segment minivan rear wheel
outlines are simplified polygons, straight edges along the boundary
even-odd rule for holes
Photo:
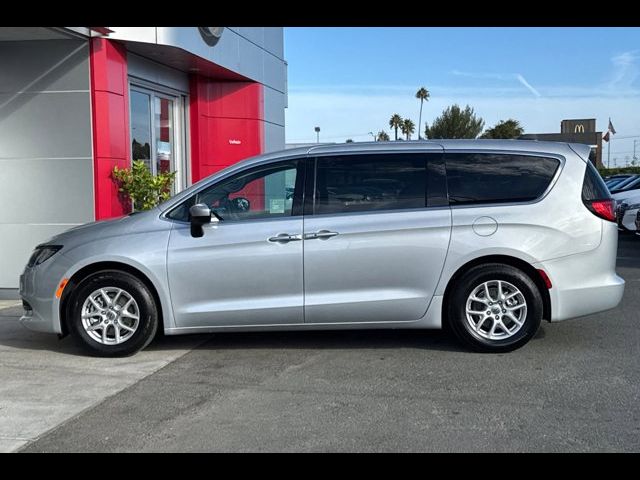
[[[463,274],[455,283],[448,304],[448,323],[457,338],[466,345],[477,351],[488,352],[505,352],[514,350],[524,345],[534,336],[540,326],[543,310],[543,300],[537,286],[526,273],[510,265],[496,263],[475,266]]]
[[[143,282],[131,274],[116,270],[105,270],[93,274],[84,279],[71,294],[68,323],[71,333],[86,351],[95,355],[108,357],[125,356],[130,355],[146,347],[154,337],[158,326],[158,311],[151,291]]]

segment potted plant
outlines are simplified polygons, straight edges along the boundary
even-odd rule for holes
[[[175,180],[176,172],[162,172],[156,175],[152,174],[143,160],[133,160],[131,168],[120,169],[116,165],[112,172],[112,176],[118,185],[121,193],[132,202],[134,211],[150,210],[162,202],[170,198],[172,185]]]

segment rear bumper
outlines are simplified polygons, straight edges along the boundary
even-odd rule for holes
[[[591,251],[535,264],[535,268],[542,268],[551,279],[552,287],[549,291],[551,302],[551,321],[558,321],[588,315],[615,308],[620,302],[624,293],[625,281],[615,273],[618,234],[616,223],[603,221],[602,241],[599,247]]]
[[[581,286],[574,288],[557,289],[554,302],[554,294],[551,295],[552,301],[552,321],[559,321],[597,313],[615,308],[620,302],[624,293],[625,281],[617,275],[613,275],[607,282],[597,286]]]

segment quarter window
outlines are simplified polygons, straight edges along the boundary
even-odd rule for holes
[[[551,158],[534,156],[502,154],[468,153],[453,154],[446,154],[446,165],[449,200],[452,205],[459,205],[489,203],[522,202],[535,200],[545,192],[553,178],[560,164],[559,160]]]
[[[396,154],[381,154],[379,155],[350,155],[331,157],[318,157],[316,168],[316,183],[314,203],[314,214],[325,214],[419,208],[426,207],[426,155]]]

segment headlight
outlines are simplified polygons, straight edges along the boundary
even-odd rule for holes
[[[41,245],[37,246],[30,258],[27,266],[31,267],[39,265],[51,257],[63,247],[60,245]]]

